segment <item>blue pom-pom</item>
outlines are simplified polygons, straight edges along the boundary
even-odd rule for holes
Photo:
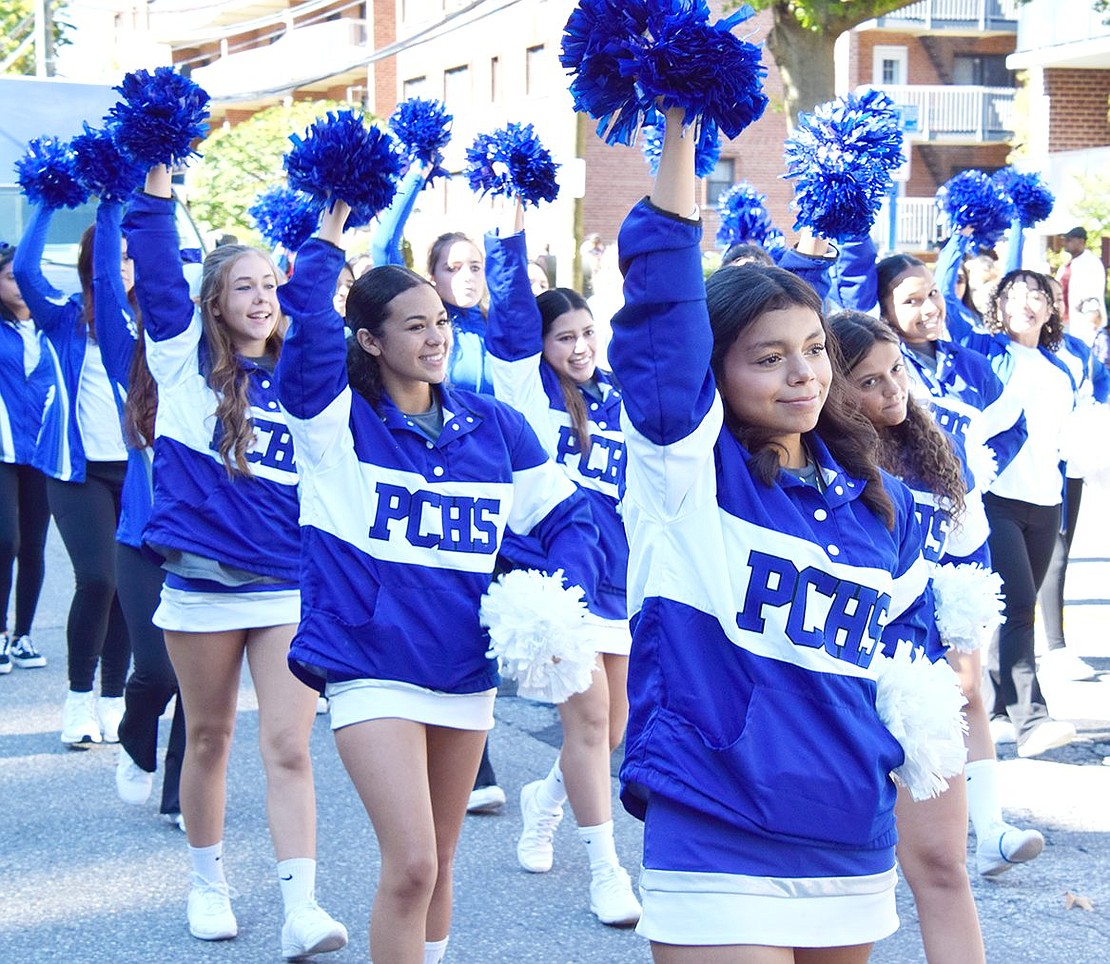
[[[74,208],[84,203],[88,198],[88,193],[78,178],[74,163],[74,156],[68,143],[60,141],[56,138],[47,136],[33,139],[29,142],[26,153],[16,163],[17,180],[23,192],[31,202],[49,209]]]
[[[781,237],[781,233],[775,230],[766,207],[766,195],[759,193],[750,183],[742,182],[734,185],[720,195],[717,205],[720,220],[716,238],[717,246],[727,248],[734,244],[745,243],[765,244],[775,232]]]
[[[797,130],[785,143],[786,178],[796,178],[794,205],[797,212],[796,228],[808,225],[816,234],[833,239],[859,236],[867,234],[892,183],[891,172],[904,162],[902,134],[893,102],[882,91],[869,91],[862,95],[851,94],[823,105],[799,118]]]
[[[111,108],[107,117],[114,137],[120,148],[136,162],[146,167],[162,164],[172,166],[183,162],[196,153],[191,144],[206,136],[209,96],[200,86],[171,67],[159,67],[152,73],[146,70],[138,70],[125,75],[123,82],[115,88],[123,99]]]
[[[313,234],[317,229],[321,207],[320,203],[304,194],[279,186],[270,189],[258,196],[255,202],[248,210],[263,237],[270,246],[282,245],[287,251],[297,251]]]
[[[993,173],[992,177],[1006,192],[1011,198],[1023,228],[1028,228],[1048,218],[1052,211],[1055,200],[1054,195],[1038,174],[1034,172],[1021,172],[1011,167],[1005,167]]]
[[[695,166],[695,175],[700,178],[708,177],[715,170],[720,154],[719,132],[711,125],[704,125],[696,145]],[[653,177],[657,174],[661,155],[666,122],[660,113],[653,120],[642,128],[643,152]]]
[[[75,136],[70,145],[74,154],[74,164],[77,175],[90,194],[107,201],[123,201],[137,191],[143,182],[145,173],[142,167],[122,152],[109,131],[92,129],[85,123],[83,134]]]
[[[435,163],[450,140],[453,115],[449,114],[440,101],[417,98],[412,98],[398,105],[388,122],[390,128],[411,156],[425,163]]]
[[[290,135],[294,148],[284,157],[289,186],[327,204],[334,197],[352,206],[352,217],[358,212],[357,223],[369,223],[373,216],[388,206],[396,193],[403,160],[394,138],[376,127],[367,127],[361,115],[348,110],[340,110],[317,120],[307,129],[303,137]],[[356,223],[349,218],[348,225]]]
[[[489,194],[520,199],[526,205],[555,200],[559,189],[556,179],[557,164],[535,134],[531,124],[508,123],[508,125],[489,134],[479,134],[466,152],[467,162],[465,173],[471,189],[482,195]]]
[[[980,170],[967,170],[953,177],[940,188],[937,195],[938,203],[948,220],[953,232],[961,231],[970,228],[972,245],[979,248],[993,247],[1009,227],[1015,213],[1013,202],[1001,185]]]
[[[631,144],[640,126],[651,119],[658,106],[684,108],[684,124],[695,124],[700,135],[705,127],[717,128],[732,139],[762,114],[768,101],[761,88],[767,70],[760,61],[761,49],[734,36],[730,31],[753,14],[746,4],[729,17],[709,24],[709,6],[702,0],[581,0],[565,26],[560,62],[574,76],[570,86],[575,108],[598,119],[598,134],[611,144]]]

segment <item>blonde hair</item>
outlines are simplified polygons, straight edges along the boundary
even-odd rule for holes
[[[245,245],[229,245],[217,246],[204,260],[200,289],[199,304],[203,326],[204,350],[201,361],[201,368],[209,387],[216,393],[218,400],[216,414],[219,425],[217,449],[230,477],[252,475],[246,455],[255,438],[253,426],[248,414],[250,404],[248,395],[249,377],[240,362],[227,326],[214,311],[220,298],[224,295],[232,267],[239,258],[252,253],[264,259],[277,281],[281,276],[269,255],[264,251]],[[284,320],[280,319],[266,342],[266,355],[276,360],[280,354],[283,340]]]

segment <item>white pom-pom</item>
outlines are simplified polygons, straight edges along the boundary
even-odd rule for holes
[[[975,488],[981,492],[985,491],[997,476],[998,470],[996,453],[986,444],[969,439],[965,439],[965,453],[968,467],[973,477]]]
[[[597,656],[584,625],[586,610],[581,587],[564,587],[562,569],[549,576],[537,571],[520,569],[509,572],[492,584],[482,599],[479,612],[481,624],[488,628],[491,640],[489,653],[499,659],[503,674],[518,681],[518,695],[547,702],[560,703],[590,687]]]
[[[1110,431],[1110,407],[1090,399],[1080,402],[1067,419],[1064,425],[1060,446],[1060,458],[1068,464],[1068,473],[1070,477],[1087,479],[1105,474],[1110,465],[1110,449],[1104,443]]]
[[[947,779],[958,775],[964,768],[967,756],[963,738],[968,726],[961,710],[965,701],[955,674],[944,659],[932,663],[922,655],[914,659],[912,643],[900,641],[893,658],[882,657],[878,669],[876,708],[884,724],[901,745],[905,755],[904,763],[891,773],[894,778],[909,790],[915,801],[937,796],[948,788]]]
[[[936,621],[941,637],[945,644],[961,652],[975,652],[1005,620],[1002,612],[1004,607],[1003,583],[998,573],[975,564],[936,566],[931,577],[936,606]]]

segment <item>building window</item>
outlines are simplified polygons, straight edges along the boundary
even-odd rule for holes
[[[720,196],[735,184],[735,158],[719,158],[714,169],[706,179],[706,205],[715,208]]]
[[[873,51],[873,66],[872,83],[878,87],[900,86],[907,84],[907,73],[908,55],[907,48],[903,46],[877,45]]]
[[[453,68],[444,71],[444,102],[448,105],[464,106],[471,100],[469,67],[464,65]]]
[[[426,96],[428,84],[426,75],[408,79],[403,82],[402,88],[403,92],[403,99],[406,100],[416,97]]]
[[[490,58],[490,98],[491,102],[498,102],[501,98],[501,66],[499,57],[495,56]]]
[[[953,64],[953,84],[1009,88],[1014,86],[1013,76],[1007,68],[1005,55],[975,55],[955,54]]]
[[[526,72],[525,81],[525,94],[530,95],[544,93],[543,84],[546,67],[546,63],[544,58],[545,46],[541,44],[526,49],[525,68]]]

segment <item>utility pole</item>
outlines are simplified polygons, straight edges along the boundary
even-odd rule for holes
[[[54,27],[50,0],[35,0],[34,7],[34,37],[35,59],[35,76],[40,78],[54,76],[54,53],[53,49]]]

